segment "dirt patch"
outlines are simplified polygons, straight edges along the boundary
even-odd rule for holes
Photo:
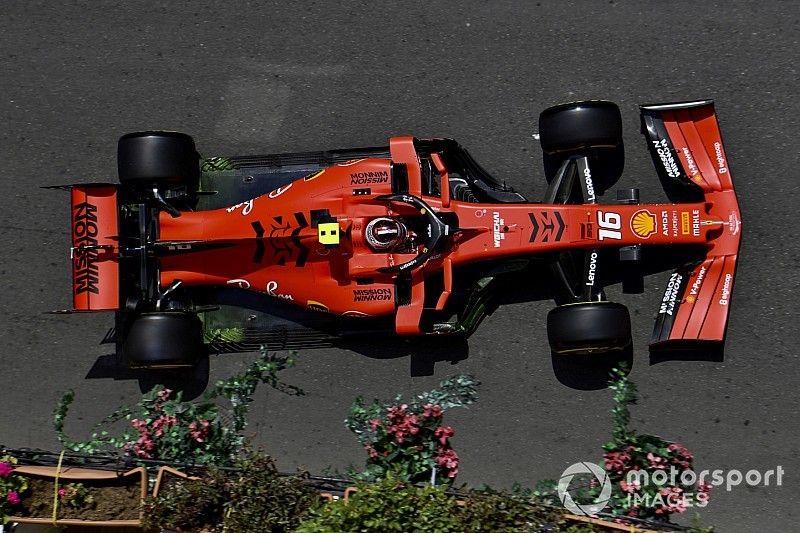
[[[132,484],[130,479],[121,478],[110,480],[80,480],[92,498],[92,502],[86,504],[79,508],[58,505],[57,520],[71,519],[97,521],[116,520],[139,520],[141,489],[138,484]],[[29,491],[23,496],[21,508],[15,514],[19,516],[38,518],[52,518],[53,506],[54,480],[31,477],[28,480]],[[140,478],[136,477],[135,482]]]

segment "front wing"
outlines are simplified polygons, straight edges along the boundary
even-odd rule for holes
[[[718,219],[719,235],[710,246],[703,260],[683,266],[672,273],[663,296],[651,341],[651,349],[670,349],[723,342],[728,319],[741,235],[742,222],[729,167],[712,100],[694,102],[642,106],[642,130],[647,138],[651,154],[667,193],[674,199],[705,199],[708,214]],[[686,224],[693,229],[694,220],[680,220],[681,227]]]

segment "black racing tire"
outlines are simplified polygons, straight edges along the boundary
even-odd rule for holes
[[[617,303],[604,302],[584,302],[559,306],[549,312],[547,319],[547,329],[551,350],[556,354],[589,354],[623,350],[631,345],[631,326],[629,312],[625,306]]]
[[[539,132],[542,149],[547,154],[581,151],[587,149],[605,148],[612,149],[622,145],[622,120],[619,108],[615,103],[607,101],[581,101],[550,107],[541,113],[539,119]]]
[[[548,182],[552,180],[565,159],[578,156],[588,156],[595,190],[601,195],[618,181],[624,169],[624,151],[621,114],[618,106],[610,101],[583,101],[558,105],[547,109],[540,114],[539,123],[540,142],[544,153],[545,174]]]
[[[192,366],[207,354],[203,340],[203,327],[199,318],[195,313],[179,311],[174,312],[165,312],[143,313],[133,318],[128,327],[123,343],[123,353],[131,368],[175,368]]]
[[[151,131],[126,134],[118,140],[118,170],[120,182],[124,184],[137,184],[162,186],[168,188],[187,186],[193,189],[197,186],[200,170],[200,159],[191,136],[176,132]]]

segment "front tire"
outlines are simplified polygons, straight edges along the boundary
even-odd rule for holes
[[[170,368],[191,367],[205,355],[205,346],[203,342],[203,326],[196,313],[177,311],[175,312],[164,312],[144,313],[135,317],[129,325],[123,343],[123,352],[131,368]]]
[[[631,330],[630,317],[626,306],[616,303],[602,301],[600,302],[584,302],[559,306],[549,312],[547,319],[547,332],[552,351],[557,354],[589,354],[623,350],[631,345]]]
[[[547,180],[551,180],[565,159],[577,156],[589,156],[595,189],[603,192],[615,184],[621,175],[624,167],[624,153],[621,112],[615,103],[607,101],[579,101],[550,107],[541,113],[539,119],[539,129],[540,141],[544,154],[544,163]]]
[[[622,122],[619,107],[611,101],[581,101],[549,107],[540,114],[539,125],[540,143],[545,154],[565,153],[598,148],[615,148],[622,144]]]

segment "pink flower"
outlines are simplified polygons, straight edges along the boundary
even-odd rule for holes
[[[708,483],[702,481],[697,483],[697,491],[701,494],[706,494],[706,495],[711,491],[712,485]]]
[[[152,455],[146,451],[136,446],[134,446],[134,452],[137,456],[138,457],[147,459],[151,459]]]
[[[375,459],[378,457],[378,453],[375,449],[372,444],[365,444],[364,446],[368,453],[370,459]]]
[[[672,513],[681,513],[686,511],[688,507],[688,503],[685,497],[680,497],[676,502],[669,506],[668,510]]]
[[[664,487],[659,491],[662,496],[665,496],[664,500],[667,506],[666,511],[670,513],[683,513],[688,507],[688,503],[682,489],[678,487]]]
[[[11,505],[16,505],[20,503],[20,497],[17,491],[9,491],[6,497],[6,501]]]
[[[407,409],[407,404],[400,405],[396,405],[389,408],[388,412],[388,416],[390,419],[397,418],[401,418],[405,416],[405,412]]]
[[[691,466],[691,462],[693,459],[693,454],[690,453],[686,447],[678,443],[672,443],[668,446],[668,450],[672,455],[671,462],[684,468],[687,469]]]
[[[653,454],[651,451],[647,456],[649,463],[650,468],[658,470],[665,470],[667,465],[667,460],[660,456]]]
[[[623,491],[630,494],[638,491],[641,487],[639,482],[635,480],[633,483],[628,483],[624,480],[620,481],[620,486]]]
[[[369,423],[372,430],[377,430],[381,425],[381,420],[379,419],[374,419],[369,422]]]
[[[395,441],[399,444],[403,443],[407,435],[416,435],[419,431],[419,420],[417,416],[413,414],[405,414],[405,404],[396,408],[392,407],[388,416],[390,424],[387,430],[388,433],[395,436]]]
[[[146,429],[144,430],[140,430],[140,436],[136,443],[133,444],[133,451],[138,457],[152,459],[153,457],[152,453],[155,448],[155,445]]]
[[[436,458],[436,464],[445,469],[448,477],[453,478],[457,475],[459,462],[459,458],[456,452],[450,448],[442,451]]]
[[[448,439],[454,436],[454,431],[452,427],[446,426],[441,426],[434,431],[434,435],[439,441],[439,445],[443,446],[447,444]]]
[[[68,490],[62,487],[58,489],[58,497],[62,499],[66,497],[68,492],[66,491]]]
[[[423,407],[423,417],[427,419],[432,417],[437,418],[442,415],[442,410],[441,406],[437,405],[429,404],[425,404]]]
[[[631,459],[630,453],[623,451],[611,451],[604,454],[605,470],[620,475],[629,469],[629,462]]]
[[[176,417],[169,415],[162,415],[152,423],[152,427],[155,437],[159,438],[159,437],[163,436],[164,429],[174,426],[177,422]]]
[[[13,473],[13,468],[12,463],[3,460],[0,464],[0,478],[5,478],[9,476]]]
[[[172,390],[167,388],[164,389],[158,393],[158,401],[163,402],[169,399],[170,395],[172,394]]]
[[[189,426],[189,431],[191,436],[196,442],[201,443],[205,441],[208,436],[210,432],[210,422],[207,420],[202,420],[198,422],[192,422]]]

